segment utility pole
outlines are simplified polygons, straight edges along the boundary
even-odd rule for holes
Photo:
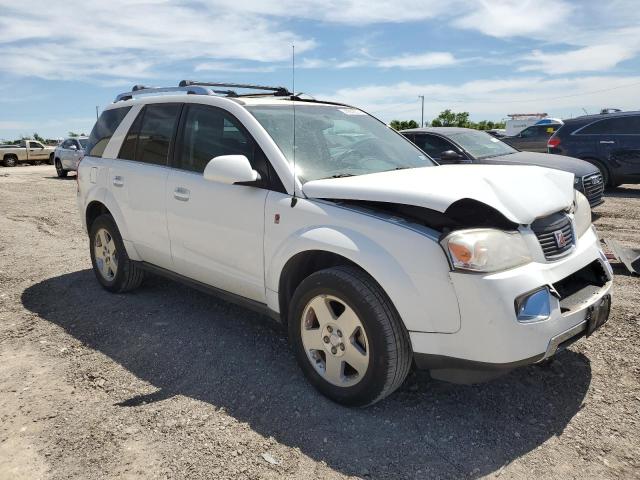
[[[96,120],[100,119],[99,118],[99,106],[94,107],[96,108]]]
[[[421,127],[424,127],[424,95],[420,95],[417,97],[421,99]]]

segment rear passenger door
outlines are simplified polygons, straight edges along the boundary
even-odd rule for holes
[[[127,224],[130,239],[143,261],[168,269],[172,267],[171,251],[167,229],[165,191],[167,178],[169,173],[168,160],[171,151],[181,105],[178,103],[146,104],[138,114],[122,144],[117,159],[112,160],[109,174],[110,188],[120,207]]]
[[[168,179],[166,191],[167,219],[175,270],[184,276],[232,293],[260,302],[265,302],[263,248],[264,226],[264,209],[268,189],[254,186],[231,185],[205,180],[203,176],[204,168],[212,158],[223,155],[245,155],[264,180],[268,179],[272,173],[264,155],[251,136],[231,114],[221,108],[205,105],[192,104],[186,106],[182,116],[173,167]]]
[[[629,115],[609,119],[598,122],[599,132],[599,147],[602,156],[608,160],[614,177],[629,176],[640,176],[640,115],[637,116]]]

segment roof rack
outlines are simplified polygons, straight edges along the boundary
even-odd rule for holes
[[[153,87],[142,85],[134,85],[130,92],[125,92],[120,94],[115,98],[114,103],[131,99],[135,96],[149,94],[183,92],[194,95],[222,95],[230,97],[250,96],[261,95],[260,93],[243,94],[239,95],[233,90],[220,90],[209,87],[229,87],[272,92],[276,96],[289,96],[293,95],[284,87],[276,86],[267,86],[247,84],[206,82],[202,82],[187,80],[181,80],[178,87]]]
[[[273,92],[274,95],[279,96],[291,96],[292,94],[286,87],[278,86],[270,86],[247,84],[229,83],[207,82],[203,82],[188,80],[182,80],[179,84],[180,87],[198,86],[211,87],[225,87],[246,89]]]

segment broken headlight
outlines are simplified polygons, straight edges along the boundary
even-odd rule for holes
[[[524,240],[519,232],[509,232],[493,229],[473,229],[455,231],[445,237],[441,243],[454,269],[459,270],[478,272],[495,272],[510,269],[531,262],[529,251]]]

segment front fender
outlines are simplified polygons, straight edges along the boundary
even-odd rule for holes
[[[327,225],[320,225],[294,231],[281,241],[271,257],[267,257],[266,288],[277,293],[280,282],[280,276],[287,262],[297,254],[307,251],[326,251],[343,256],[363,269],[377,281],[392,301],[408,330],[413,331],[450,333],[459,330],[460,317],[456,298],[449,282],[448,274],[445,273],[444,284],[440,284],[441,291],[430,291],[422,281],[426,272],[414,275],[406,266],[402,266],[390,251],[367,235],[345,226]]]

